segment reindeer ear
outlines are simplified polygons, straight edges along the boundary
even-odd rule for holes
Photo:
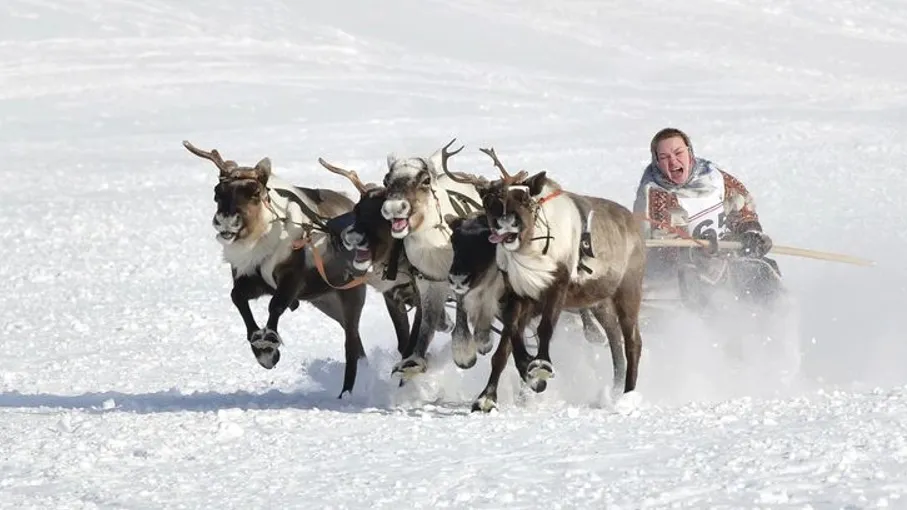
[[[265,157],[258,162],[254,168],[255,173],[257,178],[261,183],[262,185],[266,185],[268,181],[271,174],[271,162],[269,158]]]
[[[439,149],[431,155],[427,161],[429,169],[434,176],[438,176],[443,173],[442,162],[442,151],[443,150]]]
[[[530,195],[534,197],[540,195],[547,181],[546,171],[542,171],[524,180],[522,184],[526,185],[529,189]]]
[[[462,223],[463,219],[455,215],[449,213],[444,215],[444,219],[446,223],[452,230],[456,230],[461,223]]]
[[[394,164],[398,159],[397,154],[392,152],[387,155],[387,162],[388,170],[392,169]]]

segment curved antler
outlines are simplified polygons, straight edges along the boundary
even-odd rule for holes
[[[510,185],[523,180],[530,175],[524,169],[514,175],[510,175],[496,155],[494,148],[480,148],[480,151],[492,158],[495,167],[498,168],[502,175],[504,185]]]
[[[338,167],[327,162],[322,158],[318,157],[318,162],[324,167],[331,172],[345,177],[351,181],[361,195],[365,195],[370,190],[369,185],[363,183],[356,172],[352,170],[349,170]],[[369,184],[373,187],[377,187],[377,185]]]
[[[209,152],[203,151],[199,149],[186,140],[182,141],[184,147],[196,156],[212,161],[222,173],[229,173],[231,169],[237,165],[231,161],[225,161],[220,155],[216,149],[213,149]]]
[[[454,138],[446,145],[441,149],[441,166],[444,173],[452,180],[461,184],[478,185],[487,183],[487,180],[478,176],[457,176],[450,172],[447,165],[449,158],[457,154],[463,150],[465,146],[462,146],[454,151],[448,151],[449,147],[457,140]]]

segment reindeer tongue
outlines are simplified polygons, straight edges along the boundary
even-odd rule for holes
[[[395,231],[401,231],[406,228],[408,224],[408,220],[405,218],[397,218],[392,221],[392,229]]]
[[[492,232],[489,236],[488,238],[489,242],[496,244],[502,242],[505,238],[505,236],[497,233],[496,232]]]

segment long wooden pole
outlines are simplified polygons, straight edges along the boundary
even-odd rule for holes
[[[769,253],[846,263],[850,264],[870,267],[875,266],[875,262],[869,260],[847,255],[806,249],[780,245],[773,245]],[[703,247],[704,241],[699,241],[692,239],[651,239],[646,241],[646,247]],[[742,246],[740,242],[734,241],[719,241],[718,244],[719,249],[726,250],[739,250]]]

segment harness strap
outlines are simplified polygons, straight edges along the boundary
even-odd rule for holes
[[[399,264],[399,260],[404,248],[403,240],[399,239],[395,239],[391,248],[391,251],[388,263],[386,266],[381,279],[393,281],[397,279]]]
[[[550,194],[538,200],[537,204],[540,206],[546,202],[551,200],[561,195],[564,192],[560,189],[554,191]]]
[[[273,191],[285,199],[298,205],[302,211],[304,215],[308,217],[313,223],[323,230],[326,230],[326,226],[325,219],[313,210],[302,200],[294,193],[288,190],[277,188],[268,191]]]
[[[356,278],[347,283],[340,286],[336,286],[330,282],[325,271],[323,258],[318,250],[313,245],[311,250],[316,268],[324,282],[331,287],[338,290],[345,290],[359,286],[367,282],[368,277],[364,275]],[[311,235],[308,235],[293,242],[292,247],[295,250],[303,249],[311,242]]]

